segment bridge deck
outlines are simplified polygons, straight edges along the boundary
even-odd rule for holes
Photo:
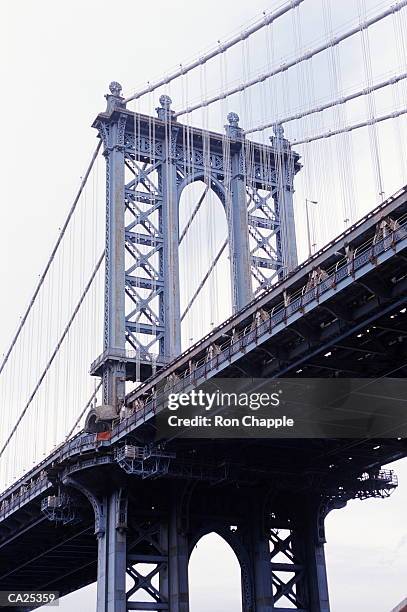
[[[285,483],[287,490],[298,486],[321,487],[328,491],[352,490],[351,480],[365,471],[407,455],[406,440],[233,440],[173,440],[167,447],[174,457],[169,470],[154,479],[125,474],[117,459],[124,444],[141,444],[150,437],[155,416],[160,407],[158,391],[172,373],[175,390],[214,376],[329,376],[333,373],[350,376],[405,376],[407,360],[407,194],[406,187],[308,261],[283,282],[258,298],[134,392],[127,397],[129,405],[141,399],[145,405],[115,427],[110,440],[100,441],[93,435],[81,433],[64,444],[0,496],[0,586],[5,589],[24,584],[25,588],[55,588],[67,594],[96,578],[96,541],[92,533],[92,510],[83,500],[75,499],[75,506],[80,518],[57,525],[46,519],[41,511],[41,499],[58,493],[59,483],[69,476],[77,474],[101,493],[120,481],[137,500],[137,504],[148,503],[176,478],[225,487],[238,483],[243,493],[249,496],[253,486],[267,482]],[[398,222],[393,232],[377,237],[377,223],[389,215]],[[309,274],[323,268],[327,273],[311,286]],[[350,261],[344,257],[346,245],[354,250]],[[209,359],[208,349],[217,347]]]
[[[359,279],[366,274],[371,274],[373,280],[367,290],[372,295],[379,298],[384,302],[389,299],[382,279],[377,276],[377,268],[397,251],[399,253],[404,250],[405,245],[407,213],[407,185],[309,259],[288,277],[254,300],[244,309],[229,319],[140,386],[127,396],[127,404],[141,398],[148,399],[153,391],[171,375],[180,378],[190,378],[190,363],[194,363],[194,376],[198,377],[196,370],[199,364],[208,363],[207,351],[211,345],[223,352],[223,348],[232,349],[231,353],[238,353],[239,344],[247,353],[255,315],[261,311],[264,320],[256,329],[256,343],[261,344],[261,333],[268,325],[272,334],[276,335],[289,325],[291,319],[305,318],[310,311],[324,301],[332,300],[351,284],[352,293],[364,285]],[[401,225],[398,234],[386,240],[374,240],[378,222],[390,216]],[[324,270],[327,276],[317,280],[316,286],[309,286],[310,275],[316,270]],[[342,307],[334,315],[333,320],[351,320],[351,313]],[[279,359],[275,371],[275,375],[282,375],[282,363],[285,359]],[[221,359],[218,354],[212,375],[216,375]],[[256,375],[270,376],[273,371],[269,368],[261,374],[256,368]],[[399,254],[396,267],[401,266],[400,270],[402,274],[404,261]],[[353,251],[353,257],[350,261],[345,254],[346,247]],[[249,368],[247,375],[253,375]],[[294,333],[301,335],[301,330]]]
[[[303,316],[311,308],[310,304],[304,305],[298,303],[298,296],[305,297],[303,289],[312,271],[318,267],[327,270],[339,268],[338,263],[344,263],[344,248],[349,244],[358,255],[358,248],[363,252],[366,259],[364,265],[373,273],[379,264],[363,246],[371,248],[376,226],[380,220],[389,216],[402,222],[407,211],[407,186],[388,199],[304,263],[286,279],[260,296],[239,313],[225,322],[184,353],[169,366],[161,370],[128,396],[129,404],[140,397],[147,403],[152,391],[173,373],[180,377],[188,373],[188,363],[193,360],[197,364],[203,359],[204,375],[216,374],[222,361],[218,354],[212,364],[205,359],[208,346],[214,345],[221,346],[226,341],[229,348],[233,330],[254,332],[251,345],[253,349],[261,344],[261,340],[258,327],[252,329],[253,317],[261,308],[281,317],[280,325],[269,331],[276,334],[287,331],[289,326],[289,313]],[[42,493],[46,484],[39,485],[41,473],[63,458],[83,453],[96,447],[94,437],[81,434],[62,444],[46,458],[0,495],[0,518],[9,512],[2,504],[6,499],[12,507],[21,499],[29,499],[33,481]],[[396,251],[392,242],[388,242],[387,255],[399,272],[402,281],[406,271],[406,260],[401,252],[405,246],[405,240],[402,235]],[[386,313],[387,322],[381,331],[397,337],[406,333],[402,316],[390,319],[393,315]],[[118,440],[135,425],[141,423],[148,414],[144,411],[117,426],[113,437]],[[375,299],[378,312],[386,301],[389,309],[397,310],[399,305],[394,306],[394,300],[374,296],[373,287],[368,292],[370,297]],[[293,332],[297,339],[303,336],[304,346],[312,347],[319,343],[303,330]],[[292,374],[301,368],[300,364],[307,360],[309,354],[305,354],[300,362],[293,360],[288,371]],[[335,278],[328,288],[330,299],[341,293]],[[240,358],[244,360],[249,347],[247,341],[250,335],[245,333],[246,341],[241,342]],[[283,359],[274,360],[277,367],[276,375],[280,375],[287,358],[286,354]],[[324,360],[320,367],[321,375],[325,375],[333,361]],[[286,308],[282,299],[284,292],[292,297],[286,311],[282,315],[282,308]],[[348,278],[347,288],[351,285],[353,292],[357,285],[352,273]],[[346,322],[333,315],[333,321],[341,330]],[[320,287],[313,296],[316,307],[321,301]],[[370,354],[368,348],[363,348],[364,353],[371,355],[371,365],[375,364],[375,350]],[[258,369],[256,375],[270,376],[273,372]],[[232,377],[242,376],[242,370],[235,369]],[[362,365],[364,375],[369,376],[365,361]],[[398,301],[403,300],[404,284]],[[327,344],[321,347],[320,353],[326,349]],[[387,274],[392,274],[390,265]],[[359,284],[359,290],[363,291],[363,287]],[[250,360],[255,354],[252,350]],[[364,341],[371,341],[367,336]],[[250,369],[243,372],[249,373]]]

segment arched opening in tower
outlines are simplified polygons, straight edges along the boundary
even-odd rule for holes
[[[241,581],[241,571],[239,562],[234,552],[228,543],[217,534],[212,532],[204,536],[200,539],[192,552],[189,565],[189,574],[190,612],[205,612],[209,609],[213,612],[241,612],[242,608]]]
[[[179,215],[180,239],[179,252],[182,349],[184,349],[193,344],[231,315],[231,284],[227,221],[225,210],[217,193],[201,179],[185,186],[180,197]]]

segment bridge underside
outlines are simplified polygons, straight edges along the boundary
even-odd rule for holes
[[[392,258],[378,269],[374,268],[358,282],[353,282],[350,286],[302,317],[275,336],[251,350],[249,354],[242,354],[241,358],[218,375],[226,377],[252,376],[270,378],[277,376],[314,377],[379,377],[383,376],[404,377],[407,371],[407,283],[407,260],[403,254]]]
[[[354,258],[334,275],[312,286],[312,299],[297,307],[309,290],[300,293],[315,265],[311,262],[221,327],[126,398],[132,414],[112,429],[111,439],[104,442],[83,433],[61,447],[3,495],[0,510],[0,589],[54,589],[66,594],[98,579],[98,612],[123,612],[130,610],[188,612],[188,556],[201,535],[215,530],[230,543],[242,567],[242,599],[244,612],[284,611],[329,612],[323,549],[325,516],[331,509],[343,506],[348,499],[387,496],[397,484],[392,474],[379,469],[384,465],[407,455],[406,439],[360,440],[319,439],[307,440],[168,440],[165,448],[139,458],[156,435],[154,411],[134,409],[141,398],[146,406],[153,387],[173,375],[180,382],[186,372],[200,381],[214,377],[405,377],[407,368],[407,233],[403,222],[407,206],[407,191],[385,205],[402,227],[378,242],[373,242],[382,211],[372,215],[347,238],[355,250],[369,239],[372,246]],[[344,254],[343,243],[330,245],[315,261],[333,269]],[[286,308],[278,310],[284,292],[288,296]],[[208,349],[216,347],[215,356],[208,359]],[[126,571],[133,587],[125,586]],[[265,318],[256,323],[259,311]],[[196,369],[187,370],[192,360]],[[231,343],[236,333],[239,342]]]
[[[126,604],[125,586],[102,582],[97,610],[149,610],[188,611],[187,558],[198,538],[211,530],[225,537],[238,556],[242,569],[243,612],[292,609],[310,612],[328,611],[323,544],[323,519],[332,508],[343,506],[348,499],[387,495],[396,484],[390,474],[378,475],[381,466],[407,455],[406,440],[174,440],[166,444],[167,457],[151,457],[148,470],[123,455],[119,461],[118,449],[142,447],[155,436],[154,419],[147,419],[142,423],[114,433],[114,441],[88,446],[81,455],[57,461],[46,469],[52,484],[45,494],[62,499],[60,507],[41,509],[41,496],[36,497],[0,523],[0,588],[54,589],[66,594],[96,580],[99,566],[109,558],[121,559],[121,574],[131,576],[133,587]],[[249,351],[218,373],[223,376],[404,376],[406,372],[407,304],[407,261],[396,255],[380,267],[380,277],[374,267],[361,282],[335,296],[280,333]],[[110,541],[115,551],[113,556],[106,546],[108,525],[95,528],[94,510],[79,488],[83,487],[91,492],[105,520],[113,526]],[[122,608],[109,607],[109,599],[121,593]],[[125,503],[123,525],[112,507],[118,508]],[[117,568],[108,568],[105,575],[117,575]],[[147,579],[142,574],[147,566],[153,574]],[[168,576],[178,576],[174,584]]]
[[[123,586],[110,578],[99,596],[99,610],[188,610],[188,557],[201,535],[214,531],[226,539],[238,557],[242,570],[242,599],[244,612],[293,609],[312,612],[329,610],[323,551],[325,516],[331,509],[344,506],[349,498],[386,497],[396,485],[393,475],[378,470],[383,463],[406,455],[405,441],[392,440],[372,442],[348,440],[215,440],[178,440],[168,444],[166,456],[151,456],[143,465],[123,455],[119,461],[107,446],[61,466],[53,474],[54,485],[42,503],[38,500],[28,504],[0,524],[0,586],[2,590],[23,588],[58,590],[64,595],[96,580],[99,562],[105,565],[105,575],[120,574],[120,563],[134,585],[126,603]],[[108,598],[120,591],[124,607],[109,607]],[[89,491],[101,514],[95,513],[83,490]],[[126,439],[128,449],[140,444],[139,436]],[[53,494],[62,502],[56,505],[46,504]],[[112,550],[116,568],[108,568]],[[369,475],[360,480],[361,473]]]

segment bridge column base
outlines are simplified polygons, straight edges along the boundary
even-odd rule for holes
[[[97,589],[97,612],[127,612],[126,603],[126,523],[120,521],[126,518],[121,515],[121,511],[126,501],[121,491],[117,491],[104,498],[102,502],[102,513],[104,517],[104,529],[97,534],[98,540],[98,566]]]
[[[249,529],[248,540],[249,557],[251,560],[251,572],[253,585],[251,590],[253,603],[251,603],[243,589],[242,597],[243,612],[268,612],[274,609],[272,574],[270,566],[270,545],[269,538],[264,528],[264,517],[259,507],[255,503]]]
[[[189,612],[188,573],[188,549],[187,540],[179,528],[177,501],[171,501],[161,513],[152,508],[150,516],[142,514],[138,515],[134,508],[127,514],[127,500],[120,489],[103,500],[103,511],[105,515],[105,530],[98,533],[98,555],[97,612],[128,612],[132,610],[175,612]]]
[[[163,548],[167,551],[168,557],[168,563],[164,568],[160,575],[160,590],[169,601],[169,612],[189,612],[189,593],[188,574],[189,554],[188,543],[186,535],[182,533],[180,525],[179,507],[176,500],[172,500],[171,506],[169,510],[168,522],[161,525],[162,543]]]
[[[275,610],[287,610],[294,605],[296,610],[303,612],[330,612],[328,589],[324,549],[324,542],[320,537],[320,529],[323,522],[318,506],[308,499],[296,498],[293,512],[288,512],[286,519],[279,516],[270,519],[268,532],[273,592],[273,605]]]
[[[294,546],[298,548],[298,552],[303,560],[306,568],[306,580],[302,587],[302,592],[307,598],[309,612],[330,612],[329,598],[325,557],[324,546],[324,542],[318,529],[323,521],[323,517],[320,516],[319,509],[312,505],[307,505],[303,510],[297,521],[296,528],[294,532]]]
[[[287,493],[280,494],[265,503],[264,491],[251,491],[252,499],[248,499],[242,490],[228,488],[223,495],[220,489],[215,496],[208,495],[206,487],[184,488],[176,483],[154,492],[141,488],[133,491],[133,498],[138,501],[129,505],[122,489],[112,492],[101,505],[102,520],[98,520],[98,579],[97,612],[128,612],[132,610],[159,612],[189,612],[188,561],[193,548],[202,536],[212,531],[216,532],[230,544],[240,563],[242,575],[242,612],[260,612],[296,610],[300,612],[330,612],[324,550],[324,519],[332,504],[322,504],[319,496],[305,496]]]
[[[200,518],[200,522],[207,525],[227,541],[239,560],[242,574],[242,612],[287,612],[291,610],[301,612],[330,612],[324,550],[323,523],[327,509],[324,505],[321,510],[318,498],[309,499],[298,495],[284,494],[268,501],[263,492],[252,492],[253,500],[240,500],[240,508],[237,499],[235,505],[239,509],[234,518],[234,526],[229,525],[233,518],[233,506],[227,521]],[[192,539],[193,544],[208,530],[200,528]],[[225,497],[223,501],[226,507],[228,501]]]

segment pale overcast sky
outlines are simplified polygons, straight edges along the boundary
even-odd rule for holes
[[[157,0],[150,4],[132,0],[110,3],[105,0],[73,0],[64,3],[51,0],[1,2],[0,11],[0,75],[4,90],[0,99],[2,122],[2,144],[0,148],[2,179],[2,200],[0,208],[0,266],[2,281],[0,329],[0,353],[4,350],[33,289],[34,281],[42,269],[95,143],[95,133],[89,126],[95,115],[105,107],[104,95],[111,80],[119,80],[123,85],[125,94],[207,48],[277,4],[264,0],[208,0],[204,3],[193,0]],[[333,612],[388,612],[406,595],[407,555],[406,507],[407,503],[407,466],[405,461],[395,465],[400,481],[399,488],[390,499],[349,503],[346,509],[333,512],[327,520],[327,560]],[[238,612],[240,608],[237,566],[222,542],[211,536],[199,544],[191,562],[191,612]],[[94,608],[94,586],[62,599],[59,610],[83,612]],[[355,16],[356,0],[331,1],[335,6],[338,23],[344,23]],[[323,0],[305,0],[309,28]],[[401,179],[389,170],[388,192],[394,191]],[[371,0],[366,4],[379,10],[391,2]],[[358,206],[363,213],[370,207],[371,197]],[[327,209],[325,224],[328,228],[331,211]],[[304,255],[306,246],[303,240],[300,250]],[[301,193],[307,193],[301,182]]]

